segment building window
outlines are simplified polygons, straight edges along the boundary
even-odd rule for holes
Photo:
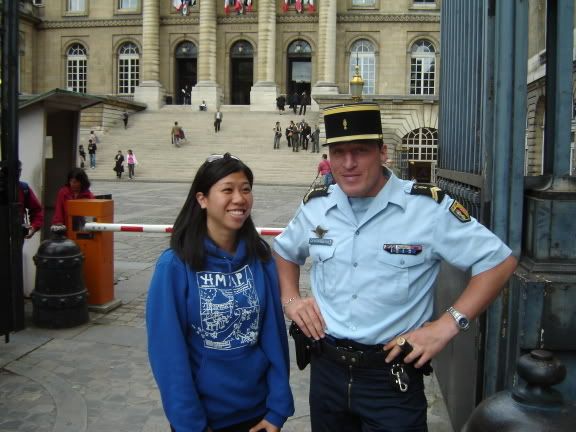
[[[118,55],[118,94],[133,94],[136,88],[139,84],[139,61],[140,59],[138,47],[133,43],[128,42],[122,45],[119,50]]]
[[[363,94],[375,94],[375,76],[376,72],[375,59],[375,51],[374,46],[370,41],[362,39],[357,41],[352,45],[351,49],[349,67],[349,79],[351,80],[355,73],[355,67],[358,63],[360,70],[360,74],[364,80]]]
[[[70,12],[84,12],[85,10],[85,0],[67,0],[67,11]]]
[[[137,9],[138,5],[138,0],[119,0],[118,3],[118,9]]]
[[[352,6],[359,6],[363,7],[370,6],[374,6],[375,4],[375,0],[352,0]]]
[[[74,44],[67,50],[67,90],[83,93],[86,93],[87,79],[87,60],[86,49],[80,44]]]
[[[411,132],[404,136],[403,141],[402,139],[403,146],[407,146],[408,150],[408,160],[411,162],[426,161],[437,161],[437,145],[438,135],[436,129],[428,128],[420,128],[411,131]]]
[[[413,44],[411,51],[411,61],[410,94],[423,95],[433,95],[435,92],[435,50],[433,45],[427,40],[420,40]]]

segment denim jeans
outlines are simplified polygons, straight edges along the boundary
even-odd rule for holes
[[[340,365],[321,357],[313,356],[311,366],[310,395],[310,408],[312,432],[427,432],[427,405],[424,389],[422,374],[417,371],[411,378],[408,391],[404,393],[399,392],[392,387],[389,369],[365,369]]]
[[[90,160],[90,166],[91,168],[95,168],[96,166],[96,155],[95,153],[93,154],[89,154]]]

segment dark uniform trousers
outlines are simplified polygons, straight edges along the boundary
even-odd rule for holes
[[[312,432],[427,432],[427,401],[424,393],[423,376],[418,370],[411,374],[409,387],[405,394],[396,390],[391,386],[390,369],[367,369],[339,364],[321,356],[313,355],[311,360],[310,405]]]
[[[213,430],[213,432],[248,432],[250,428],[251,428],[260,422],[263,418],[265,417],[261,416],[250,420],[230,426],[221,429]],[[171,427],[171,432],[176,432],[175,429]]]

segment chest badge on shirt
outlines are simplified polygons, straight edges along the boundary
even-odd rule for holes
[[[461,204],[458,201],[454,200],[449,209],[449,210],[460,222],[465,223],[470,221],[471,219],[469,214],[465,207]]]
[[[422,245],[418,245],[396,244],[384,244],[383,249],[387,252],[391,254],[412,255],[416,255],[420,254],[423,250]]]
[[[328,231],[320,226],[319,224],[312,232],[316,234],[318,238],[309,238],[309,244],[312,245],[320,245],[331,246],[334,240],[330,239],[325,239],[324,236]]]

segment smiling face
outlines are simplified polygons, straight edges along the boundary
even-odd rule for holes
[[[386,178],[383,173],[382,168],[382,161],[386,160],[387,153],[386,146],[379,147],[377,142],[365,142],[357,141],[345,143],[332,144],[329,149],[331,168],[332,173],[337,183],[347,196],[352,197],[365,197],[376,196],[386,182]]]
[[[207,214],[207,225],[208,233],[213,240],[219,245],[219,239],[224,239],[236,236],[237,231],[241,228],[246,220],[250,215],[253,202],[253,197],[251,187],[246,175],[242,172],[235,172],[221,179],[212,186],[207,195],[200,192],[196,193],[196,198],[201,208],[206,210]]]

